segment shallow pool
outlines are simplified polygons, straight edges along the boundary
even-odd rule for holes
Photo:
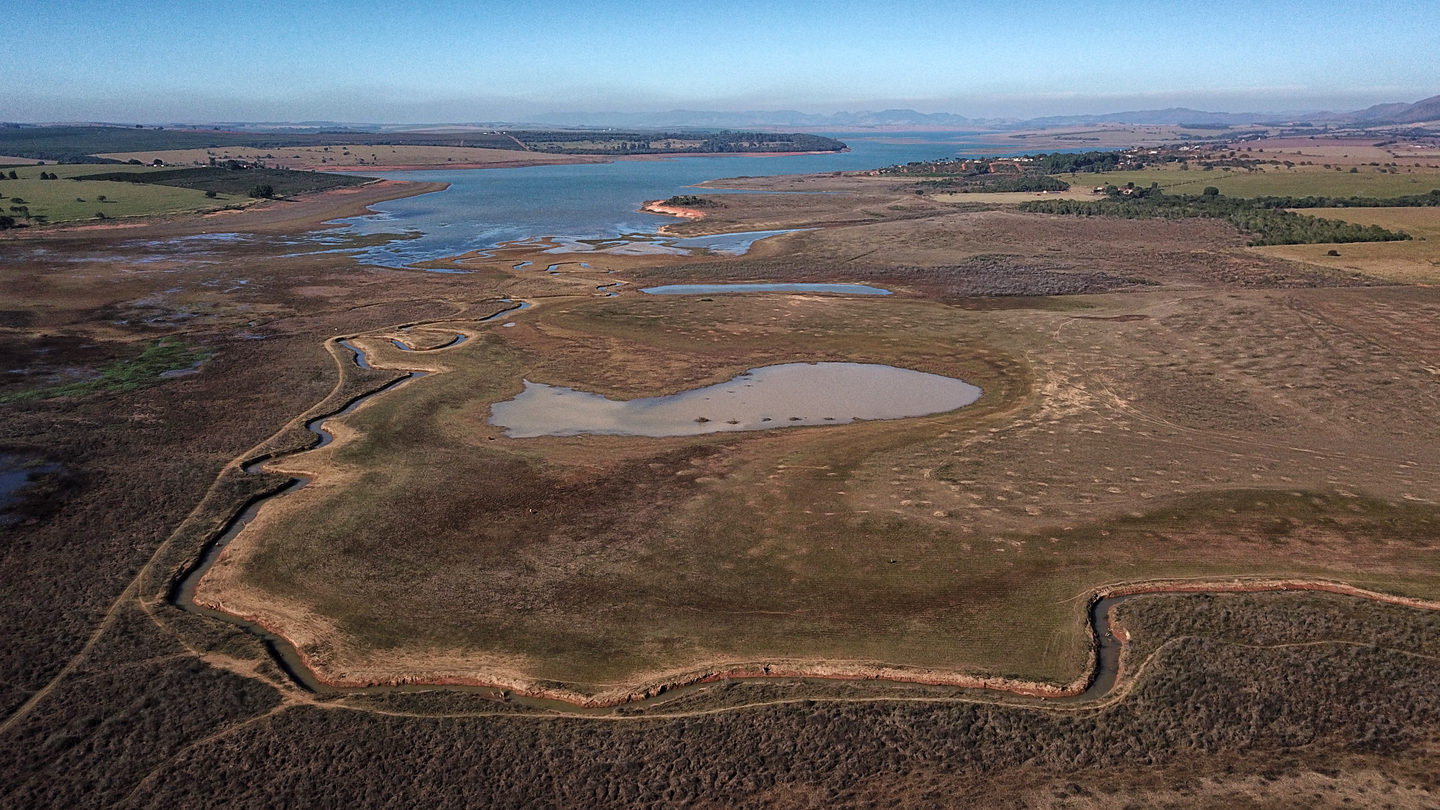
[[[712,235],[679,239],[669,243],[675,247],[690,249],[705,249],[712,253],[735,255],[743,255],[749,251],[754,242],[773,236],[797,232],[794,228],[785,230],[769,230]]]
[[[724,383],[667,396],[620,401],[573,389],[525,381],[525,390],[513,399],[493,405],[490,423],[506,428],[506,435],[515,438],[549,435],[603,434],[662,437],[811,425],[835,425],[859,420],[892,419],[945,412],[974,403],[982,394],[981,389],[957,379],[886,365],[834,362],[785,364],[754,369]]]

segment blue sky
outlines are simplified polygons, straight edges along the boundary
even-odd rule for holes
[[[1,29],[0,121],[101,120],[154,123],[223,120],[337,120],[383,122],[497,121],[556,111],[603,111],[791,109],[813,112],[901,107],[974,116],[1034,116],[1182,105],[1217,110],[1353,109],[1387,101],[1413,101],[1440,91],[1440,0],[1264,2],[855,2],[846,0],[765,2],[387,2],[56,0],[9,0]]]

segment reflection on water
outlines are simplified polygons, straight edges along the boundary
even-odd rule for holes
[[[731,284],[694,284],[664,285],[640,289],[644,293],[659,295],[720,294],[729,293],[762,292],[817,292],[862,295],[890,295],[891,291],[862,284],[832,283],[733,283]]]
[[[22,501],[24,488],[45,476],[56,472],[60,469],[59,465],[14,455],[0,455],[0,528],[19,523],[22,519],[21,515],[5,512],[11,507]]]
[[[597,394],[525,381],[525,390],[514,399],[493,405],[490,423],[506,428],[506,435],[515,438],[549,435],[603,434],[659,437],[693,435],[726,431],[746,431],[802,425],[836,425],[856,420],[891,419],[940,413],[971,404],[981,396],[982,389],[953,378],[879,364],[826,362],[813,364],[795,363],[757,368],[724,383],[668,396],[616,401]]]

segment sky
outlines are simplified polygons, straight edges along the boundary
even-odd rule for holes
[[[971,2],[812,0],[519,2],[234,0],[7,0],[0,39],[0,122],[99,121],[147,123],[322,120],[385,123],[516,121],[558,112],[794,109],[809,113],[905,108],[978,117],[1032,117],[1185,106],[1218,111],[1352,110],[1383,102],[1414,101],[1440,92],[1440,0],[1268,0],[1264,2]]]

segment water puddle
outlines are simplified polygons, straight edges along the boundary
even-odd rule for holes
[[[761,292],[797,292],[828,293],[858,295],[890,295],[892,291],[861,284],[829,283],[734,283],[732,284],[690,284],[670,285],[642,288],[642,292],[654,295],[680,295]]]
[[[47,463],[32,458],[10,455],[0,455],[0,527],[5,527],[20,522],[21,516],[7,512],[10,508],[20,503],[24,498],[24,491],[26,487],[37,482],[45,476],[60,470],[59,464]]]
[[[686,238],[671,242],[671,246],[688,249],[704,249],[713,254],[743,255],[749,251],[754,243],[768,237],[797,232],[797,229],[786,229],[723,234]]]
[[[827,362],[785,364],[754,369],[724,383],[668,396],[619,401],[588,392],[525,381],[525,390],[514,399],[493,405],[490,423],[506,428],[506,435],[516,439],[546,435],[606,434],[663,437],[810,425],[831,425],[863,420],[904,418],[946,412],[975,402],[983,392],[979,387],[949,377],[878,364]]]

